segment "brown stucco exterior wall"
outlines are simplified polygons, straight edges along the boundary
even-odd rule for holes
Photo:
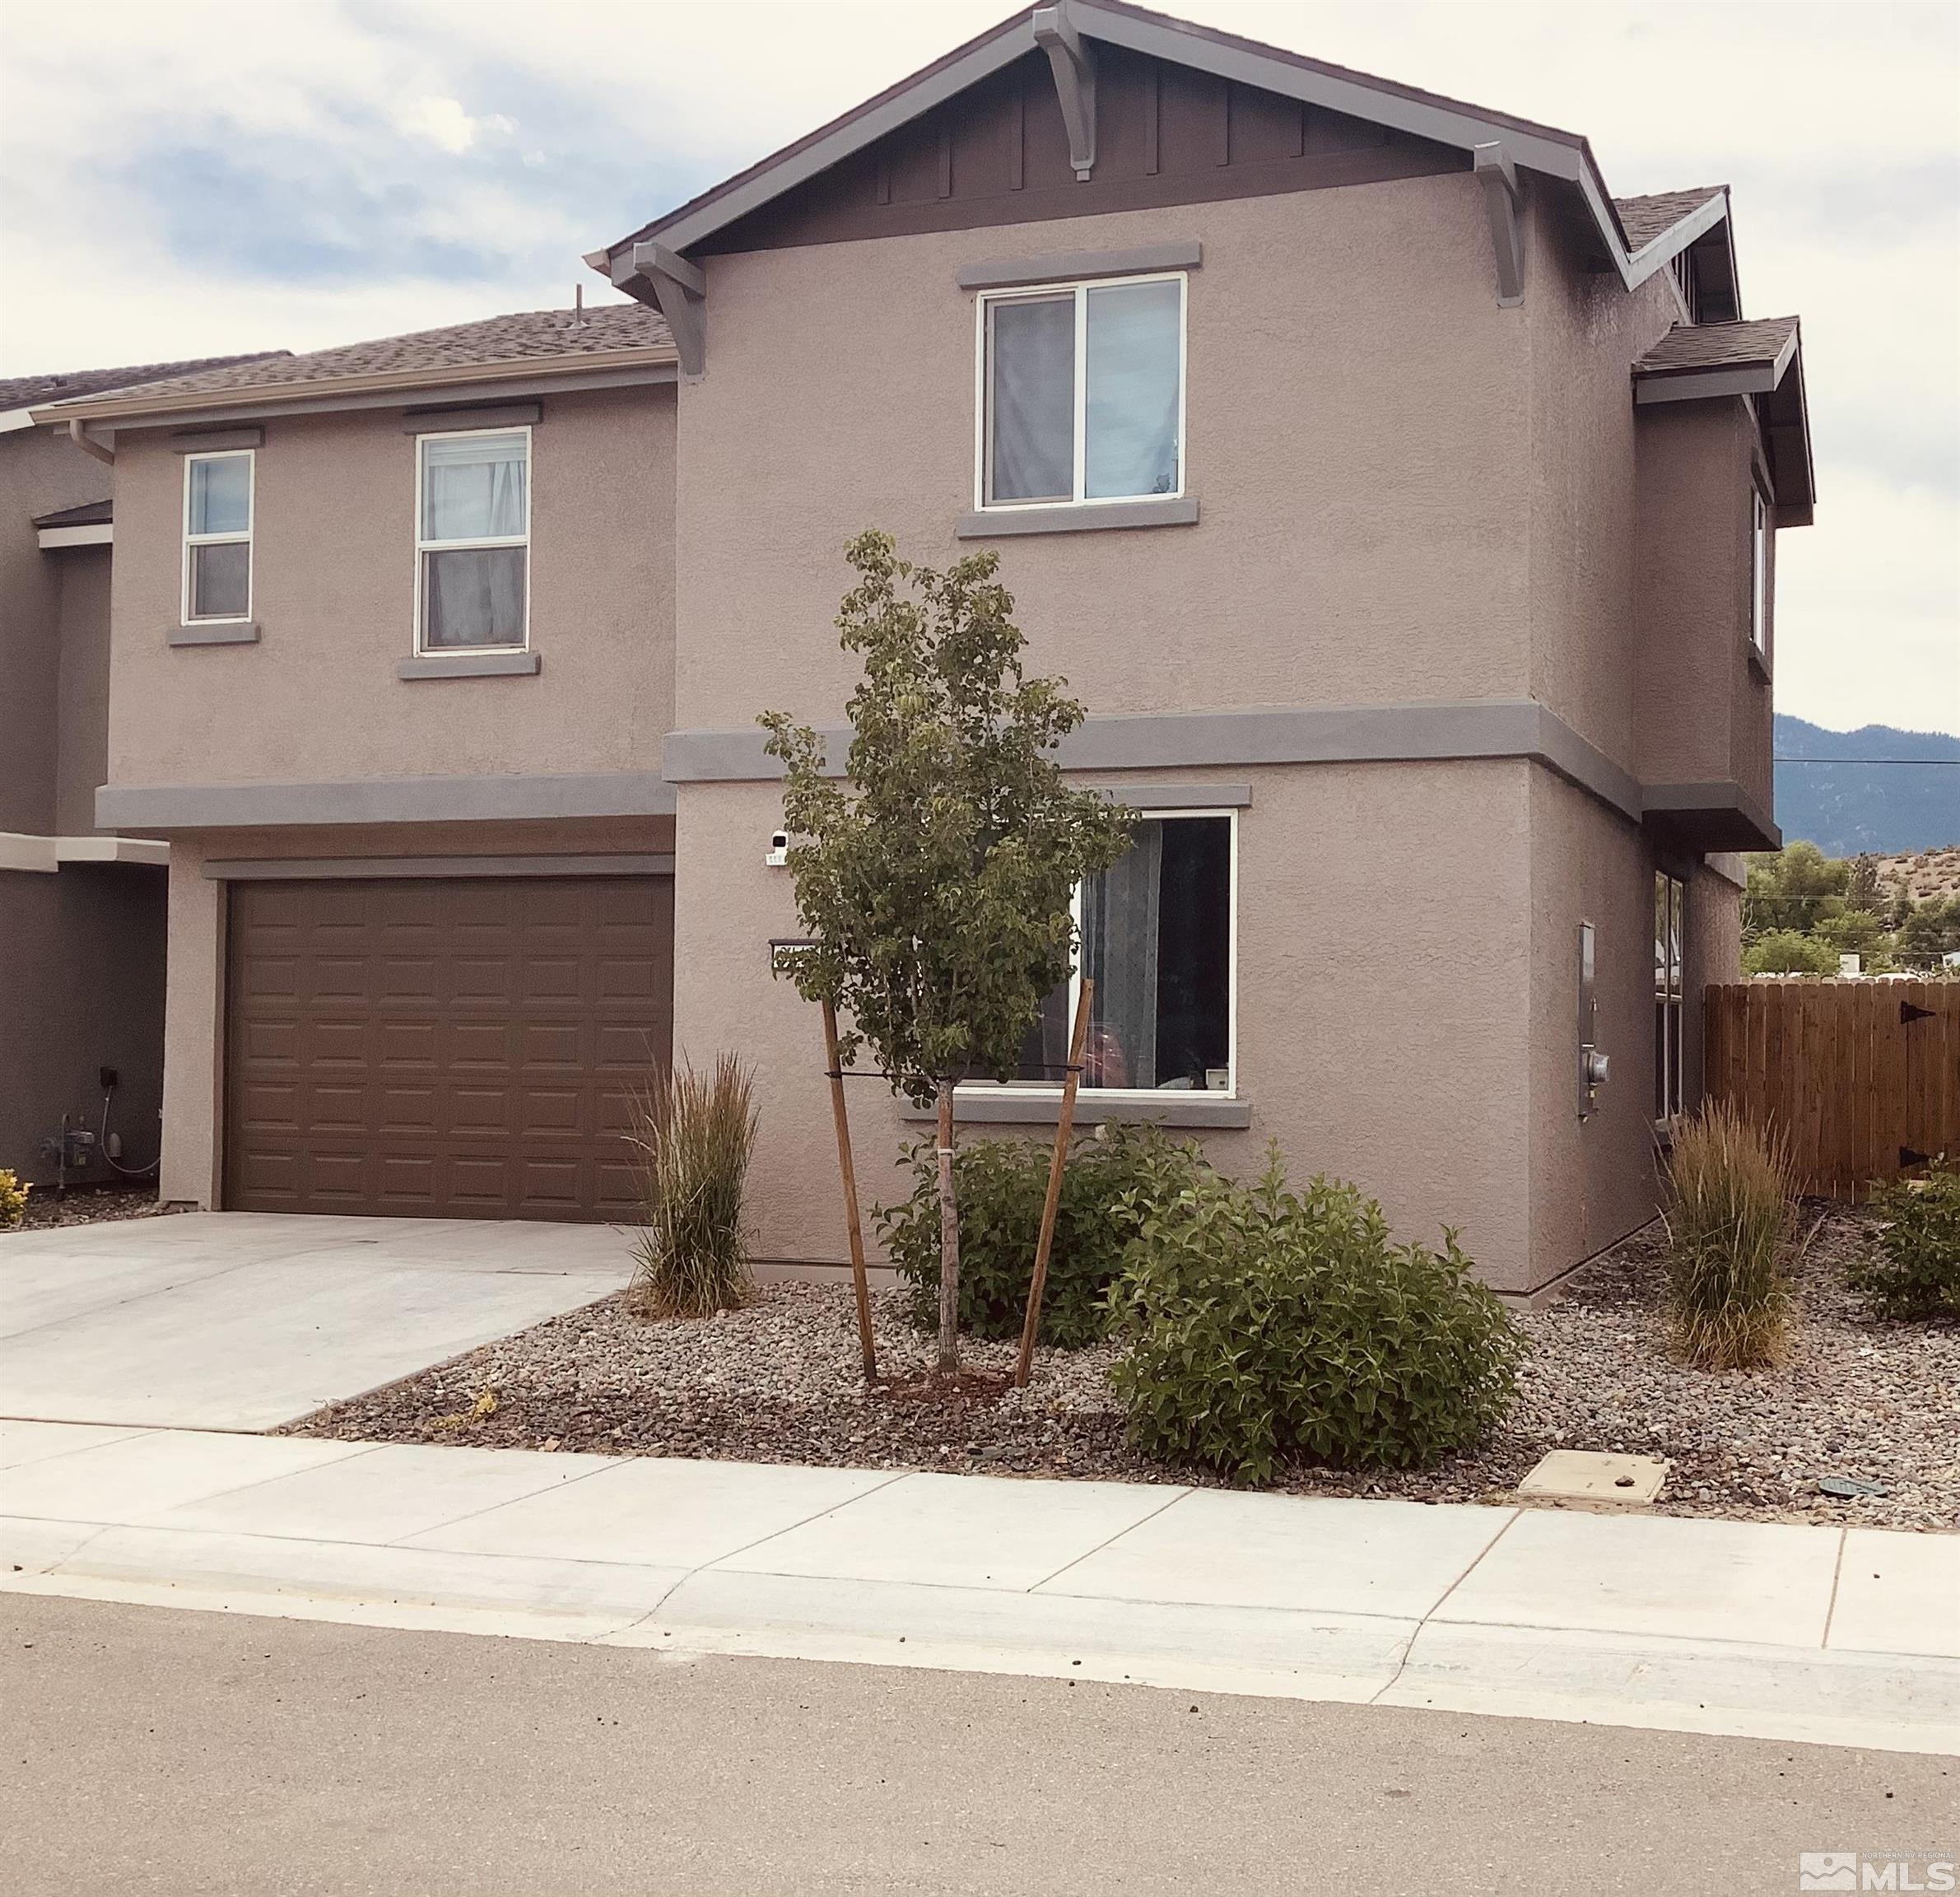
[[[74,552],[43,552],[33,517],[102,498],[112,491],[112,471],[47,429],[26,429],[0,435],[0,830],[53,835],[56,827],[56,777],[64,731],[59,685],[63,576]]]
[[[42,1139],[58,1134],[63,1113],[99,1133],[104,1099],[98,1070],[108,1065],[119,1073],[108,1129],[123,1137],[124,1166],[146,1166],[157,1158],[164,1013],[165,871],[144,865],[68,863],[56,873],[0,871],[0,986],[10,1023],[0,1052],[0,1164],[37,1183],[52,1183],[56,1170],[40,1152]],[[97,1158],[71,1178],[95,1183],[114,1179],[113,1168]]]
[[[1205,259],[1189,282],[1188,487],[1203,508],[1196,526],[1020,538],[999,543],[1037,669],[1063,672],[1096,713],[1525,695],[1528,681],[1526,328],[1498,306],[1481,188],[1458,175],[1173,208],[710,258],[708,374],[680,392],[677,722],[682,729],[745,726],[766,704],[834,718],[850,676],[830,629],[846,577],[839,551],[864,526],[889,528],[907,555],[938,564],[971,548],[953,530],[974,500],[975,296],[955,282],[963,264],[1059,249],[1124,248],[1201,235]]]
[[[171,837],[169,893],[170,979],[164,1040],[165,1135],[160,1191],[162,1200],[212,1208],[221,1204],[224,1080],[226,883],[206,874],[207,864],[280,860],[670,854],[674,849],[674,822],[670,817],[573,823],[401,824],[187,832]]]
[[[1520,1053],[1529,1030],[1530,765],[1505,761],[1420,766],[1391,764],[1267,767],[1229,776],[1252,785],[1253,803],[1239,814],[1238,1056],[1241,1093],[1253,1107],[1250,1129],[1194,1135],[1228,1170],[1256,1170],[1268,1141],[1277,1140],[1297,1179],[1323,1170],[1356,1180],[1380,1198],[1400,1231],[1432,1241],[1450,1223],[1494,1284],[1523,1290],[1532,1282],[1527,1223],[1529,1071]],[[752,1176],[758,1257],[771,1262],[839,1264],[847,1255],[817,1011],[769,973],[769,939],[797,934],[790,879],[761,860],[781,804],[773,785],[683,785],[677,823],[676,1042],[699,1064],[728,1047],[754,1066],[763,1130]],[[896,1164],[901,1145],[921,1130],[873,1079],[849,1089],[860,1185],[866,1206],[906,1191]],[[1052,1135],[1032,1124],[970,1128],[963,1136]],[[1176,773],[1180,786],[1220,773]],[[1150,782],[1137,773],[1090,781]]]
[[[1770,669],[1774,660],[1774,614],[1767,632],[1768,665],[1753,658],[1750,650],[1751,486],[1759,451],[1752,412],[1739,399],[1656,405],[1640,411],[1637,428],[1637,613],[1639,773],[1649,782],[1679,783],[1734,780],[1767,810],[1772,793]],[[1773,602],[1776,534],[1771,532],[1770,554]]]
[[[179,613],[182,458],[163,431],[124,434],[119,444],[109,774],[117,784],[159,785],[519,772],[547,775],[654,769],[672,714],[673,453],[671,387],[547,397],[532,442],[531,646],[542,658],[539,675],[403,681],[395,673],[413,646],[415,439],[393,410],[268,421],[258,455],[253,613],[263,632],[258,644],[172,648],[165,639]]]

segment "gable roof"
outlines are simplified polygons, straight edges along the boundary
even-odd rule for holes
[[[1638,232],[1629,230],[1607,192],[1585,138],[1577,134],[1357,72],[1116,0],[1050,0],[1047,6],[1029,6],[885,91],[584,259],[617,285],[630,286],[642,275],[633,260],[635,245],[649,242],[676,255],[1036,49],[1036,13],[1058,14],[1076,34],[1468,151],[1497,145],[1511,165],[1555,179],[1576,190],[1608,258],[1629,290],[1646,279],[1726,215],[1726,193],[1676,193],[1624,201],[1636,208]],[[1667,198],[1692,197],[1694,202],[1671,223],[1657,222]]]
[[[458,325],[368,341],[300,355],[249,360],[152,379],[136,387],[66,400],[35,410],[36,420],[117,421],[212,407],[245,411],[277,399],[326,399],[352,390],[436,388],[479,381],[505,371],[573,373],[594,366],[594,358],[662,366],[675,359],[670,331],[659,312],[630,303],[586,310],[518,312]]]
[[[1614,198],[1613,202],[1629,243],[1636,249],[1664,235],[1715,198],[1725,197],[1730,189],[1725,184],[1677,191]]]

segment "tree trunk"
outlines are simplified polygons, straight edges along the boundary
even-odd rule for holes
[[[959,1368],[957,1331],[959,1302],[959,1259],[957,1216],[954,1180],[953,1082],[943,1079],[938,1085],[937,1164],[940,1219],[940,1275],[938,1370],[943,1374],[955,1374]]]

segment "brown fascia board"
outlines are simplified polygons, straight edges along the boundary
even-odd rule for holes
[[[1725,190],[1634,253],[1584,137],[1352,71],[1115,0],[1056,0],[1078,34],[1468,151],[1497,142],[1513,164],[1557,179],[1576,188],[1625,288],[1636,287],[1727,214]],[[587,264],[617,283],[616,257],[653,238],[677,254],[1036,49],[1029,7],[831,122],[606,248],[586,254]]]
[[[449,367],[425,367],[242,387],[177,389],[156,394],[84,398],[35,408],[29,412],[35,423],[97,422],[126,426],[182,421],[185,415],[325,410],[347,406],[387,406],[391,400],[463,390],[482,392],[530,382],[572,384],[596,376],[616,378],[645,371],[649,380],[677,364],[674,349],[663,346],[502,361]]]

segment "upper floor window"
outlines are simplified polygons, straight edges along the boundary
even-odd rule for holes
[[[1751,638],[1757,651],[1765,652],[1770,599],[1769,554],[1770,525],[1768,508],[1761,490],[1752,486],[1752,573]]]
[[[981,507],[1077,503],[1181,494],[1183,484],[1184,377],[1185,277],[1178,273],[985,296],[980,300],[981,422],[978,487]]]
[[[420,651],[524,648],[527,644],[529,430],[523,429],[418,436],[417,569],[417,647]]]
[[[1023,1050],[1017,1083],[1059,1085],[1065,1070],[1073,1014],[1084,974],[1096,982],[1080,1084],[1086,1088],[1129,1091],[1198,1091],[1230,1095],[1235,1092],[1236,815],[1226,812],[1166,814],[1138,821],[1131,849],[1115,866],[1078,888],[1073,907],[1080,950],[1076,971],[1049,996]]]
[[[183,616],[184,622],[249,620],[252,608],[252,546],[255,455],[249,450],[191,454],[185,458]]]

